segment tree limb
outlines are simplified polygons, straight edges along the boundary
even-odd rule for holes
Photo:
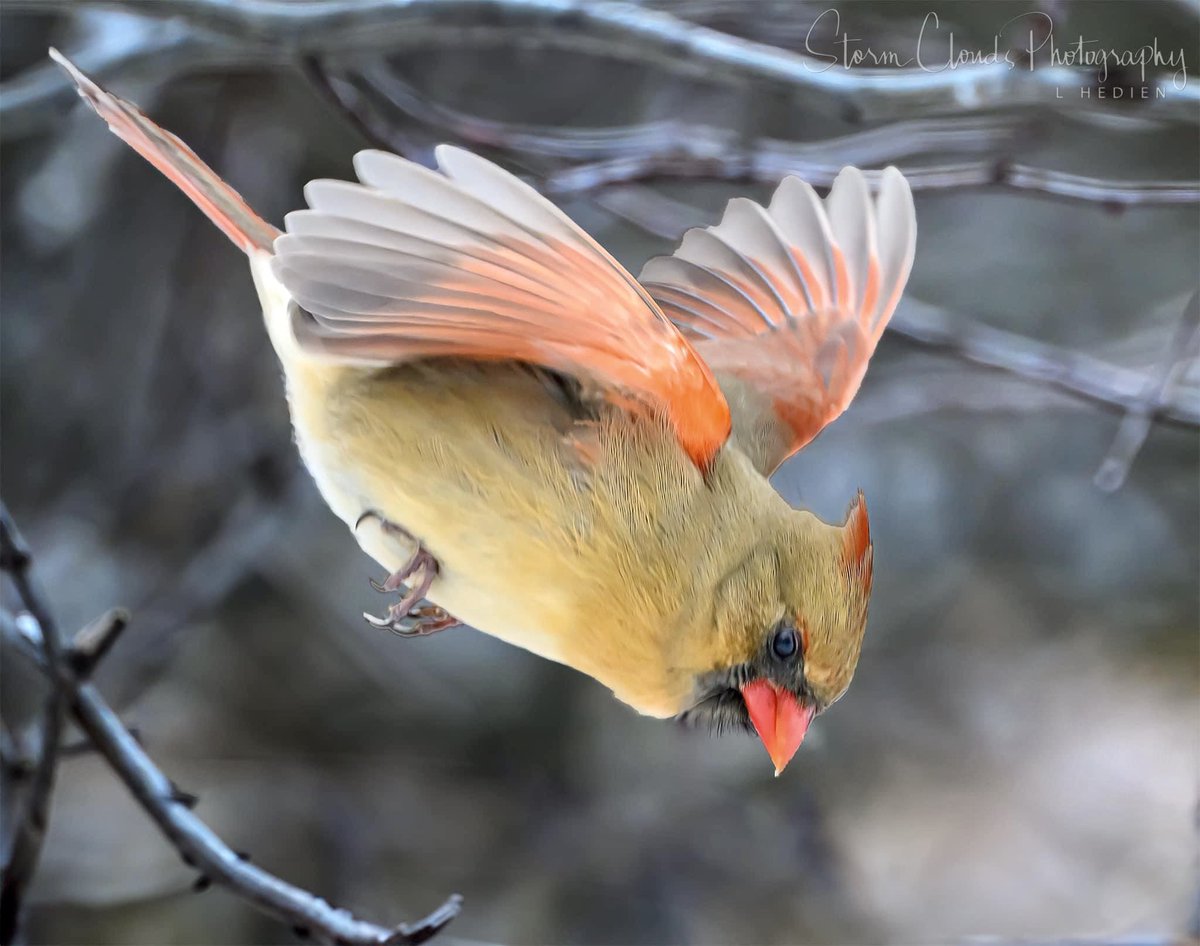
[[[223,886],[253,906],[321,940],[341,944],[410,944],[414,946],[435,936],[460,910],[460,898],[456,895],[419,922],[388,928],[362,920],[259,868],[234,851],[188,808],[187,800],[154,763],[92,684],[85,681],[53,640],[56,631],[43,597],[28,578],[30,558],[5,511],[3,521],[3,562],[29,615],[24,621],[4,620],[0,626],[6,640],[45,671],[79,726],[186,863],[200,872],[200,876]],[[87,632],[83,640],[111,638],[114,634],[111,621],[105,633]]]
[[[574,49],[651,64],[666,70],[726,83],[755,80],[838,97],[864,119],[941,112],[958,112],[1053,102],[1058,87],[1095,87],[1093,71],[1061,67],[1026,68],[1001,61],[938,69],[847,69],[816,57],[740,38],[629,3],[593,3],[582,0],[309,0],[303,3],[274,0],[8,0],[8,9],[50,11],[97,6],[121,8],[152,16],[175,17],[244,43],[255,43],[298,54],[341,51],[397,53],[443,41],[462,46],[515,41]],[[1168,79],[1155,85],[1153,97],[1141,104],[1147,112],[1193,121],[1200,92],[1192,82],[1180,88]]]
[[[794,158],[764,151],[697,157],[678,152],[665,151],[571,167],[548,176],[543,185],[547,193],[561,195],[588,193],[614,184],[686,179],[775,184],[791,173],[818,187],[829,187],[846,162]],[[913,191],[948,190],[995,187],[1034,192],[1059,198],[1118,206],[1200,203],[1200,184],[1189,181],[1114,181],[1043,169],[1008,161],[977,161],[926,167],[902,167]],[[866,170],[865,174],[870,184],[877,182],[880,171]]]
[[[67,703],[63,688],[57,685],[63,674],[61,647],[57,629],[34,584],[30,572],[30,556],[5,507],[0,503],[0,566],[9,573],[17,592],[34,618],[44,630],[39,641],[40,657],[51,682],[39,726],[37,753],[28,794],[16,822],[13,839],[0,883],[0,943],[7,945],[15,940],[26,890],[36,871],[48,824],[50,802],[56,775],[59,749]]]
[[[1161,359],[1158,371],[1146,381],[1144,393],[1137,404],[1126,413],[1111,447],[1094,476],[1094,483],[1103,490],[1113,493],[1123,485],[1135,459],[1150,431],[1156,406],[1168,401],[1189,364],[1194,364],[1200,356],[1200,292],[1194,293],[1185,307],[1183,315]]]
[[[1151,418],[1177,426],[1200,427],[1200,399],[1194,394],[1181,400],[1172,400],[1170,390],[1145,398],[1146,375],[1141,371],[1117,366],[1101,359],[1048,344],[1017,334],[958,317],[934,306],[908,298],[890,320],[887,331],[924,347],[936,349],[976,364],[1005,371],[1028,380],[1048,385],[1108,409],[1124,412],[1142,409]]]
[[[384,60],[356,63],[352,71],[324,65],[315,57],[306,57],[310,81],[335,84],[332,99],[346,108],[346,100],[370,90],[406,117],[449,132],[472,145],[578,161],[603,161],[636,158],[657,154],[674,154],[700,160],[733,152],[768,156],[778,164],[838,158],[845,163],[878,164],[931,151],[990,152],[1013,140],[1023,122],[1011,116],[944,117],[903,120],[836,138],[800,143],[764,137],[748,141],[735,130],[679,120],[659,120],[614,127],[560,127],[502,122],[473,115],[431,100],[426,93],[403,80]]]
[[[791,173],[817,186],[829,186],[845,164],[884,165],[936,150],[991,151],[1020,131],[1011,119],[979,118],[964,127],[962,118],[905,121],[819,142],[797,143],[765,138],[745,142],[732,130],[659,122],[613,129],[552,129],[509,124],[473,116],[430,101],[379,62],[356,66],[353,74],[328,68],[312,57],[304,63],[307,78],[370,136],[389,144],[399,123],[377,113],[380,102],[403,116],[450,133],[472,145],[499,148],[507,152],[585,161],[543,175],[539,185],[545,193],[561,196],[594,193],[614,185],[682,180],[713,180],[774,185]],[[913,191],[997,187],[1116,207],[1200,202],[1200,185],[1193,181],[1122,181],[1102,179],[1034,167],[1002,158],[928,166],[903,165]],[[866,172],[870,180],[879,172]]]

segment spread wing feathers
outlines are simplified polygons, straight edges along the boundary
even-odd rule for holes
[[[666,414],[688,455],[704,469],[729,435],[731,421],[727,404],[709,369],[677,328],[632,276],[553,204],[504,170],[466,151],[444,145],[436,150],[440,174],[383,151],[361,151],[353,161],[360,183],[323,180],[310,182],[305,191],[309,208],[286,216],[287,233],[275,242],[274,271],[301,308],[293,323],[299,345],[311,353],[378,365],[437,355],[522,360],[590,379],[626,405],[648,405]]]
[[[913,261],[916,230],[915,212],[908,182],[891,166],[881,173],[878,197],[873,202],[863,173],[851,167],[841,171],[824,203],[808,184],[790,176],[779,185],[767,209],[747,199],[731,200],[719,225],[688,231],[674,255],[650,260],[640,276],[642,284],[693,343],[720,379],[733,379],[757,396],[739,402],[760,405],[759,409],[742,407],[737,425],[740,436],[766,436],[771,446],[755,445],[751,452],[769,472],[844,411],[857,391],[871,356],[901,295]]]

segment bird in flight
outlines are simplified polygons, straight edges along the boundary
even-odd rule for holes
[[[640,713],[757,731],[779,773],[797,751],[813,718],[845,693],[860,657],[872,581],[873,556],[865,501],[859,492],[839,525],[787,504],[768,483],[771,472],[847,409],[904,287],[913,261],[916,225],[910,187],[895,167],[881,172],[874,198],[862,172],[846,167],[824,200],[795,176],[783,179],[766,208],[742,197],[729,202],[719,225],[689,231],[673,255],[650,260],[636,279],[549,200],[493,163],[457,147],[439,146],[435,171],[381,150],[361,151],[353,159],[358,181],[314,180],[305,187],[306,208],[287,214],[283,232],[265,221],[185,144],[52,51],[86,100],[118,135],[176,184],[247,255],[272,344],[280,360],[299,452],[327,504],[389,576],[375,587],[398,598],[374,624],[416,637],[463,623],[592,676]]]

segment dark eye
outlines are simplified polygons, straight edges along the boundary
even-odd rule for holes
[[[789,625],[783,625],[775,632],[771,645],[773,654],[779,659],[786,661],[792,659],[798,651],[798,643],[795,629]]]

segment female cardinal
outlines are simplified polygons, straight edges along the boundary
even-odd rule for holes
[[[362,151],[353,160],[359,183],[318,180],[304,188],[309,208],[287,214],[285,234],[264,221],[185,145],[123,100],[103,90],[52,49],[82,95],[117,134],[177,184],[248,257],[272,342],[281,362],[299,450],[323,497],[370,555],[391,573],[379,589],[404,594],[379,623],[404,634],[430,633],[461,621],[594,677],[642,714],[702,719],[757,730],[779,773],[794,755],[812,719],[845,692],[858,661],[872,579],[872,546],[861,492],[840,527],[788,506],[767,482],[774,469],[843,411],[854,396],[909,274],[917,228],[910,188],[894,167],[883,171],[874,203],[861,171],[845,168],[824,203],[800,179],[785,178],[766,209],[746,199],[731,200],[719,225],[688,232],[674,255],[650,261],[637,281],[555,206],[499,167],[456,147],[437,149],[438,173],[382,151]]]

